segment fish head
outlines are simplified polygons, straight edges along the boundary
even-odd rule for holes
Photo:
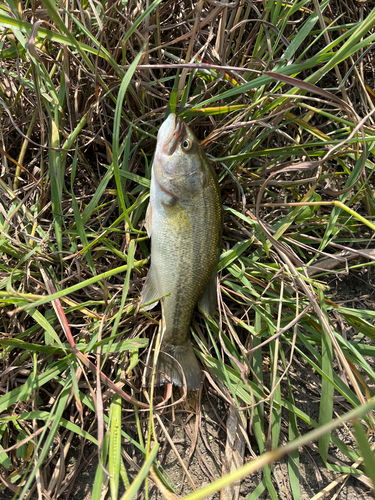
[[[191,130],[182,119],[171,113],[161,126],[158,133],[153,168],[155,177],[157,182],[163,191],[169,194],[176,200],[186,200],[191,199],[202,191],[207,184],[208,180],[207,158],[197,139]]]

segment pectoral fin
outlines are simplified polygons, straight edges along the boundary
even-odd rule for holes
[[[149,203],[146,213],[146,229],[148,237],[151,238],[152,232],[152,207],[151,203]]]
[[[198,306],[201,312],[206,315],[214,316],[217,309],[217,266],[215,266],[214,270],[211,276],[207,286],[201,298],[198,303]]]
[[[156,277],[153,271],[153,266],[151,265],[144,284],[143,287],[141,297],[141,308],[147,311],[153,309],[157,305],[158,301],[152,303],[146,306],[143,305],[153,301],[155,301],[160,295],[158,292],[156,284]]]

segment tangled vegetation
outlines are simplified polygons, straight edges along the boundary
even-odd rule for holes
[[[375,461],[372,447],[375,371],[375,307],[360,300],[344,304],[334,298],[327,282],[371,270],[375,260],[373,245],[375,205],[374,186],[375,111],[374,42],[375,11],[363,2],[215,0],[191,2],[186,0],[30,1],[0,0],[0,314],[0,499],[73,499],[77,479],[90,461],[96,464],[86,499],[100,500],[107,491],[112,500],[156,497],[158,490],[168,499],[181,495],[196,500],[219,491],[226,498],[308,498],[301,490],[301,446],[318,449],[323,467],[333,475],[314,498],[319,499],[353,475],[366,493],[375,482]],[[144,367],[159,331],[160,311],[140,311],[140,292],[149,266],[150,248],[144,223],[157,130],[171,110],[186,119],[214,164],[221,188],[224,223],[219,269],[219,308],[216,316],[208,319],[196,312],[191,329],[196,351],[206,375],[204,385],[196,396],[168,387],[154,390],[141,381]],[[219,480],[204,464],[197,446],[198,437],[209,450],[211,441],[203,435],[201,402],[214,397],[224,405],[224,425],[215,418],[216,425],[225,430],[216,458],[223,476]],[[177,448],[174,424],[177,412],[183,413],[185,449]],[[169,474],[166,449],[171,448],[182,477],[180,487]],[[191,466],[197,455],[204,479],[192,479]],[[315,413],[301,404],[301,389],[315,404]],[[273,465],[286,455],[283,480]],[[255,487],[244,489],[240,479],[254,477]],[[342,434],[338,427],[349,420]],[[67,466],[73,452],[74,465]]]

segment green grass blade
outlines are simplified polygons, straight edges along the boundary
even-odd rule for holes
[[[319,418],[319,424],[322,425],[332,420],[334,387],[331,381],[333,377],[333,348],[331,339],[328,333],[323,327],[322,332],[322,370],[328,378],[322,378],[322,383]],[[330,434],[326,434],[319,439],[319,448],[322,459],[326,464],[330,438]],[[324,302],[324,297],[323,292],[319,291],[320,304],[326,315],[326,310]]]
[[[133,228],[129,218],[122,190],[119,171],[119,148],[120,126],[120,122],[122,114],[122,106],[125,95],[131,79],[135,71],[139,61],[142,56],[144,50],[144,46],[136,57],[123,78],[120,88],[117,100],[115,114],[114,118],[112,151],[113,157],[113,166],[117,189],[121,207],[127,221],[129,227]],[[128,138],[130,139],[131,130],[129,132]]]
[[[142,483],[146,478],[153,463],[156,457],[160,445],[156,443],[150,452],[141,469],[132,483],[129,488],[121,498],[121,500],[132,500],[137,493],[141,487]]]
[[[100,458],[101,463],[98,463],[96,471],[94,483],[92,491],[92,496],[91,500],[100,500],[102,493],[102,489],[104,481],[104,472],[103,468],[101,464],[106,464],[108,455],[109,445],[109,431],[107,431],[104,436],[102,448]]]
[[[103,280],[115,275],[126,271],[129,266],[125,265],[114,269],[107,271],[82,282],[60,291],[50,295],[31,304],[24,303],[22,306],[23,310],[29,311],[53,300],[62,298],[72,293],[85,287]],[[147,263],[147,259],[143,259],[145,260],[135,262],[133,267],[143,267]],[[35,299],[34,297],[29,298]]]
[[[81,241],[84,247],[88,247],[88,241],[83,222],[80,213],[77,201],[74,192],[74,184],[76,173],[77,162],[78,156],[78,149],[76,146],[76,149],[73,160],[71,176],[71,191],[72,203],[73,211],[78,233]],[[89,249],[84,253],[88,263],[93,274],[96,275],[96,270],[92,256],[92,255]]]
[[[370,446],[369,442],[368,437],[365,432],[363,426],[357,418],[353,422],[354,431],[358,447],[363,458],[364,462],[364,467],[367,474],[370,478],[372,482],[373,486],[373,492],[375,492],[375,457],[373,447]]]
[[[62,392],[57,403],[55,405],[55,417],[53,421],[50,430],[46,425],[46,429],[48,429],[48,433],[45,438],[42,449],[40,451],[38,459],[32,471],[28,477],[26,483],[23,488],[20,494],[17,498],[19,500],[23,500],[28,492],[37,472],[48,454],[50,445],[52,444],[58,429],[60,419],[65,409],[65,406],[70,393],[71,386],[70,383],[67,383]],[[50,413],[54,413],[53,411]]]
[[[118,495],[121,461],[121,397],[115,394],[112,399],[109,421],[110,438],[109,441],[109,451],[108,470],[110,474],[109,480],[110,484],[111,498],[117,499]]]

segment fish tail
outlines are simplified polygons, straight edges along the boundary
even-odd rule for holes
[[[180,386],[184,385],[181,367],[185,376],[188,391],[189,390],[198,390],[203,377],[200,366],[194,352],[190,340],[181,345],[162,344],[161,350],[159,354],[157,365],[156,380],[156,385],[162,385],[170,381],[175,385]]]

